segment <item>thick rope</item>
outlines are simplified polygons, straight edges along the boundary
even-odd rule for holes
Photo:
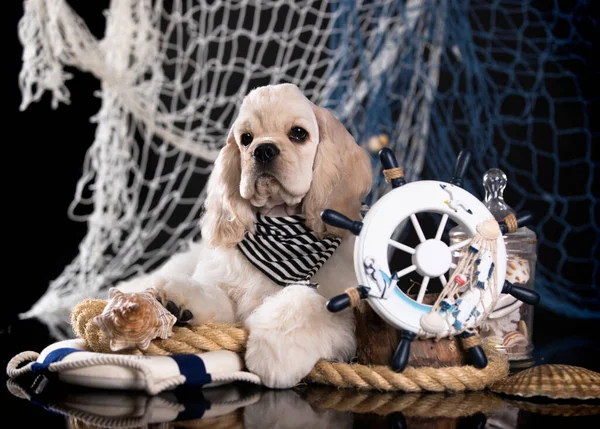
[[[354,308],[361,302],[361,298],[360,293],[357,288],[349,288],[344,291],[348,295],[350,303],[350,308]]]
[[[461,343],[464,349],[469,349],[473,347],[479,346],[482,344],[479,335],[473,335],[473,336],[465,338],[461,338]]]
[[[381,415],[387,415],[397,412],[401,412],[408,417],[422,417],[433,418],[437,417],[456,418],[473,415],[479,412],[486,413],[492,413],[503,409],[505,405],[503,399],[493,394],[486,392],[463,392],[450,395],[443,393],[402,393],[358,392],[350,390],[344,390],[319,387],[321,388],[310,388],[305,392],[300,391],[301,396],[312,406],[321,409],[329,409],[344,412],[351,412],[359,414],[370,413]]]
[[[387,391],[422,392],[456,392],[481,390],[508,376],[509,367],[506,357],[491,346],[483,345],[489,362],[485,369],[478,369],[471,365],[463,366],[435,368],[431,367],[408,367],[401,373],[397,373],[387,366],[381,365],[371,366],[320,360],[303,381],[345,388]],[[248,335],[247,331],[239,325],[217,324],[207,324],[189,328],[175,326],[173,336],[165,340],[155,339],[147,350],[122,351],[127,354],[168,355],[178,353],[198,353],[223,349],[243,354]],[[84,340],[91,351],[105,353],[115,353],[110,350],[107,338],[92,321],[95,316],[101,314],[106,304],[104,300],[84,300],[72,310],[72,324],[75,334]]]
[[[404,177],[404,173],[403,168],[399,167],[394,167],[396,168],[387,169],[383,170],[384,177],[387,183],[391,183],[391,181],[395,179],[399,179]]]
[[[511,213],[505,217],[504,221],[508,228],[508,233],[513,233],[517,231],[518,229],[518,225],[517,220],[515,214]]]

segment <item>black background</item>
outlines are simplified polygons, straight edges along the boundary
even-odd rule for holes
[[[4,293],[0,313],[0,331],[3,344],[2,369],[13,355],[24,350],[40,351],[50,340],[44,326],[33,321],[17,322],[17,315],[29,309],[64,268],[78,254],[78,246],[86,232],[86,224],[68,220],[67,209],[73,198],[76,184],[81,175],[84,155],[94,137],[95,126],[89,120],[99,109],[101,101],[92,94],[99,86],[98,80],[88,74],[74,71],[74,77],[68,84],[71,95],[71,105],[62,104],[55,110],[50,109],[50,96],[46,93],[41,101],[30,105],[26,111],[20,112],[21,95],[18,85],[22,51],[17,34],[17,24],[23,13],[22,2],[12,0],[3,3],[2,101],[3,149],[3,237],[5,276],[2,280]],[[574,364],[600,371],[599,327],[597,321],[568,319],[538,308],[535,314],[534,339],[537,360],[541,362]],[[46,427],[64,427],[64,418],[29,405],[26,401],[11,399],[5,402],[10,395],[4,390],[0,400],[21,420],[25,415],[28,422],[38,421]],[[102,12],[110,3],[106,0],[76,0],[70,2],[96,36],[102,36],[104,24]]]
[[[4,191],[9,194],[4,196],[5,250],[10,256],[5,260],[9,268],[4,290],[9,293],[10,303],[1,314],[2,327],[19,313],[28,310],[46,289],[50,281],[56,278],[78,253],[78,245],[86,231],[85,223],[75,222],[67,218],[67,209],[73,198],[76,184],[82,173],[84,155],[94,138],[95,126],[89,120],[100,109],[100,99],[92,94],[100,87],[98,80],[89,74],[73,71],[74,77],[68,84],[71,95],[71,105],[60,104],[56,110],[51,109],[51,96],[47,92],[38,103],[32,103],[25,111],[20,111],[21,95],[18,78],[21,67],[22,46],[18,38],[17,25],[23,13],[22,1],[6,2],[3,8],[4,51],[2,85],[5,135],[3,143],[8,153],[3,156]],[[103,32],[102,12],[108,5],[109,1],[74,1],[73,6],[83,15],[91,30],[98,36]]]
[[[89,119],[99,111],[100,101],[93,93],[100,85],[92,75],[73,70],[74,78],[67,83],[71,94],[71,105],[60,104],[56,110],[50,109],[50,94],[45,94],[41,101],[32,104],[24,111],[19,111],[21,95],[18,85],[22,51],[17,32],[17,24],[23,13],[22,2],[12,1],[5,4],[3,10],[3,75],[2,79],[4,143],[3,170],[4,178],[4,250],[8,276],[4,278],[4,304],[0,313],[0,329],[5,330],[15,321],[18,314],[29,309],[38,299],[52,280],[56,278],[78,253],[78,246],[86,231],[86,225],[67,219],[67,209],[73,198],[77,181],[80,177],[85,153],[94,137],[95,126]],[[571,320],[538,308],[535,316],[534,341],[546,358],[569,360],[578,347],[585,347],[584,362],[597,367],[598,348],[589,339],[598,337],[598,322],[589,320]],[[70,1],[97,38],[102,36],[104,25],[102,11],[108,7],[109,1]],[[569,335],[571,344],[562,340]],[[591,64],[597,64],[596,58],[591,58]],[[596,159],[599,151],[594,151]]]

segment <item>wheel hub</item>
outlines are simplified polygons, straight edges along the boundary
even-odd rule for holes
[[[421,243],[415,248],[415,252],[412,257],[412,263],[417,267],[417,271],[421,276],[438,277],[447,272],[450,268],[452,257],[449,247],[442,241],[434,239],[430,239]]]

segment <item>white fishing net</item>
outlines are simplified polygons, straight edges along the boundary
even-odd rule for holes
[[[97,125],[95,138],[86,155],[84,167],[69,214],[73,220],[87,222],[88,229],[77,256],[51,284],[43,296],[22,318],[36,317],[46,323],[58,339],[71,334],[65,329],[70,309],[84,298],[105,297],[107,289],[118,281],[151,269],[198,236],[197,223],[204,199],[204,184],[244,95],[254,87],[287,81],[297,84],[314,103],[330,108],[364,146],[371,135],[390,135],[390,146],[396,149],[400,164],[407,166],[407,179],[416,178],[422,169],[432,95],[438,79],[439,45],[444,23],[443,3],[426,9],[422,0],[349,2],[345,1],[188,1],[112,0],[107,11],[105,35],[99,41],[65,0],[27,0],[18,33],[24,49],[20,82],[23,110],[49,90],[52,94],[52,107],[69,102],[67,66],[92,74],[101,81],[101,109],[93,119]],[[398,67],[402,50],[413,33],[424,34],[426,28],[438,29],[422,41],[418,53],[427,67],[418,68],[407,78],[410,86],[404,97],[391,96],[400,113],[375,129],[364,126],[375,111],[367,108],[405,68]],[[374,187],[373,198],[389,189],[384,182]],[[374,169],[380,168],[374,154]]]

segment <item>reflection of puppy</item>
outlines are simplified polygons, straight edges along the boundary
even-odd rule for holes
[[[266,428],[279,429],[300,429],[315,428],[348,429],[353,428],[353,413],[331,410],[320,410],[313,407],[292,390],[283,391],[268,391],[264,393],[259,401],[246,407],[244,411],[244,429]]]
[[[293,386],[305,376],[319,359],[349,360],[355,352],[354,324],[351,311],[332,314],[325,309],[326,299],[356,285],[353,264],[353,237],[348,232],[326,225],[320,218],[321,211],[329,208],[359,220],[362,200],[371,188],[372,176],[369,157],[337,119],[327,110],[314,105],[292,84],[281,84],[255,89],[247,95],[217,160],[207,186],[207,196],[202,221],[202,241],[192,245],[191,250],[173,257],[155,272],[119,286],[128,290],[155,287],[161,292],[165,305],[183,320],[196,325],[208,321],[243,322],[250,332],[245,359],[249,370],[259,375],[267,386],[282,388]],[[255,244],[247,244],[245,254],[239,244],[265,227],[257,227],[257,215],[276,224],[284,217],[304,218],[304,223],[317,239],[341,244],[316,273],[305,281],[289,282],[282,288],[269,274],[269,269],[295,272],[304,262],[284,257],[295,246],[303,247],[306,235],[291,238],[289,248],[275,239],[275,249],[262,250],[269,255],[281,256],[282,260],[266,268],[252,259]],[[319,284],[318,290],[306,286],[306,282]]]

